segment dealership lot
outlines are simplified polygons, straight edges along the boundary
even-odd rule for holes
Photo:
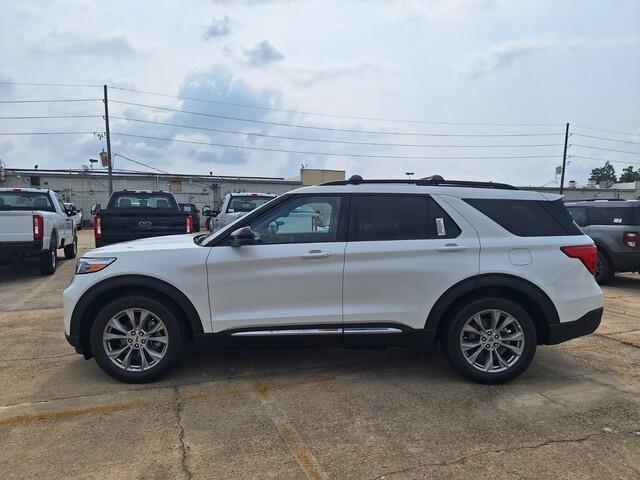
[[[640,274],[619,275],[605,290],[605,319],[596,334],[553,347],[541,347],[530,369],[518,380],[503,386],[484,386],[467,382],[452,371],[439,351],[424,355],[404,349],[373,350],[305,349],[208,351],[197,347],[181,360],[179,367],[161,381],[150,385],[124,385],[104,375],[93,361],[84,361],[64,340],[60,295],[71,279],[76,261],[61,261],[55,276],[41,277],[35,263],[0,267],[0,471],[4,478],[446,478],[640,478]],[[79,254],[93,246],[91,231],[80,232]]]

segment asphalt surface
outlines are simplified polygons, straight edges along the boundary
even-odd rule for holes
[[[470,383],[454,374],[439,351],[424,356],[407,349],[353,350],[327,349],[210,351],[192,348],[169,377],[150,385],[125,385],[103,375],[93,360],[85,361],[64,341],[61,294],[71,280],[75,262],[61,260],[55,276],[40,276],[35,263],[0,267],[0,476],[4,478],[113,478],[186,479],[215,478],[340,479],[484,478],[515,479],[640,479],[640,274],[619,275],[607,288],[604,323],[595,334],[554,347],[540,347],[531,367],[522,377],[504,386],[483,386]],[[81,232],[80,254],[93,244],[89,232]]]

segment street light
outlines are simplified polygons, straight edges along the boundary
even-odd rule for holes
[[[414,174],[414,172],[406,172],[405,175],[407,175],[409,178],[410,180]]]

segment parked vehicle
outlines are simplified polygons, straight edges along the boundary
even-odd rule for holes
[[[0,263],[8,263],[24,257],[38,257],[40,271],[44,274],[54,274],[57,266],[57,249],[64,249],[64,254],[67,259],[75,258],[77,253],[77,241],[73,213],[65,207],[58,195],[53,191],[44,189],[28,188],[0,188]]]
[[[194,232],[199,232],[201,227],[200,216],[197,208],[194,204],[190,203],[179,203],[179,208],[187,214],[191,215],[193,220],[193,226]]]
[[[220,209],[216,210],[211,210],[209,206],[203,207],[203,215],[208,216],[207,225],[207,229],[211,232],[221,229],[262,205],[272,200],[277,196],[273,194],[257,193],[228,193],[224,198]]]
[[[125,190],[112,193],[106,209],[101,209],[100,205],[93,206],[91,213],[95,215],[94,222],[94,234],[96,247],[101,247],[115,243],[151,237],[181,234],[193,232],[193,219],[191,215],[183,212],[178,206],[173,194],[160,191],[129,191]]]
[[[581,227],[585,234],[590,235],[598,249],[598,263],[596,273],[596,279],[599,284],[605,284],[610,281],[616,272],[633,272],[640,271],[640,200],[588,200],[584,201],[574,201],[565,203],[575,222]]]
[[[126,382],[151,382],[171,369],[190,338],[205,336],[234,343],[278,340],[295,346],[323,341],[347,346],[384,345],[411,345],[429,349],[438,340],[453,367],[469,379],[483,383],[501,383],[517,377],[528,367],[539,344],[555,344],[595,331],[603,313],[603,295],[593,276],[598,252],[591,239],[578,229],[558,195],[545,195],[495,183],[446,181],[439,177],[421,180],[364,181],[358,176],[350,180],[303,188],[283,195],[212,234],[149,239],[90,251],[80,259],[74,280],[64,293],[65,334],[71,345],[87,358],[94,357],[102,369],[113,377]]]
[[[64,203],[65,208],[72,213],[73,220],[77,230],[81,230],[82,226],[83,214],[81,210],[76,207],[73,203]]]

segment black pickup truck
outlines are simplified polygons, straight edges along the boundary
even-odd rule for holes
[[[92,212],[95,216],[94,221],[94,228],[95,246],[99,247],[115,243],[157,236],[193,233],[193,220],[191,216],[180,209],[174,196],[170,193],[158,191],[129,191],[125,190],[112,193],[106,209],[102,209],[99,204],[92,207]]]

